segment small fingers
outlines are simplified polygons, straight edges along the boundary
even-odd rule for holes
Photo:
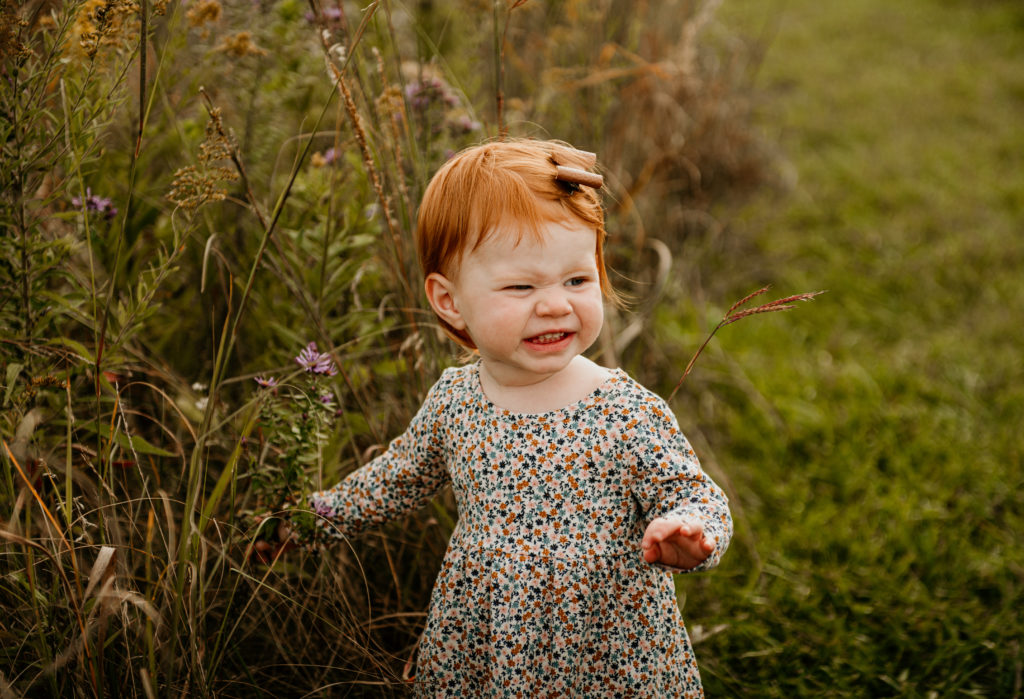
[[[690,532],[697,523],[689,518],[672,518],[657,518],[652,524],[657,523],[659,529],[670,535],[683,531]]]
[[[660,517],[653,520],[646,530],[644,540],[651,538],[655,541],[662,541],[673,536],[694,537],[703,534],[703,527],[701,521],[688,518],[668,518]]]
[[[703,535],[703,524],[698,520],[684,520],[679,529],[681,535],[699,540]]]
[[[690,568],[700,563],[716,549],[715,539],[704,536],[703,523],[697,519],[688,518],[657,518],[649,524],[641,542],[643,560],[649,563],[659,562],[684,568]]]
[[[641,542],[643,557],[647,562],[654,562],[661,559],[663,554],[662,549],[662,543],[672,535],[673,528],[666,526],[667,522],[655,520],[648,527]]]
[[[644,560],[649,563],[653,563],[660,559],[661,555],[660,546],[656,543],[652,544],[648,544],[642,545],[642,555]]]

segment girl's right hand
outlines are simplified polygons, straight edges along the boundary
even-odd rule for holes
[[[250,557],[255,559],[264,564],[271,564],[286,552],[299,546],[287,520],[283,520],[277,525],[276,536],[277,541],[257,540],[252,547]]]

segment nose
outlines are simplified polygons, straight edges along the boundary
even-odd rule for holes
[[[542,290],[536,304],[535,310],[538,316],[547,317],[558,317],[566,315],[572,312],[572,306],[562,288],[555,288]]]

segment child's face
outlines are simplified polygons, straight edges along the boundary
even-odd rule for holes
[[[432,292],[428,280],[428,293],[435,308],[455,328],[466,331],[476,345],[488,373],[498,382],[507,386],[523,386],[533,384],[557,374],[596,340],[603,324],[603,302],[595,254],[596,232],[579,221],[543,224],[540,240],[526,234],[517,244],[513,231],[498,230],[474,250],[463,255],[459,268],[450,278],[434,275],[434,292],[441,291],[440,298]]]

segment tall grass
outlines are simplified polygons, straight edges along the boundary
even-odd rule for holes
[[[716,3],[594,4],[427,2],[412,8],[386,2],[306,6],[294,0],[248,2],[89,0],[3,6],[1,108],[4,116],[0,203],[1,510],[0,595],[3,601],[0,695],[259,696],[402,694],[436,568],[454,520],[450,495],[409,521],[330,552],[284,552],[276,543],[272,513],[363,463],[403,428],[441,367],[455,359],[423,305],[411,238],[417,202],[428,177],[453,150],[503,132],[558,137],[601,152],[614,185],[610,219],[620,234],[611,252],[637,302],[634,317],[612,317],[599,353],[615,364],[638,342],[681,240],[705,234],[707,202],[754,180],[758,151],[742,131],[745,114],[729,74],[699,45]],[[312,341],[338,372],[310,376],[292,358]],[[625,129],[629,109],[665,108],[648,133]],[[653,214],[668,194],[673,202],[660,221]]]
[[[1013,337],[1021,311],[1019,68],[1019,11],[1013,3],[726,4],[715,2],[432,2],[307,5],[297,0],[88,1],[17,4],[0,1],[0,655],[0,696],[401,696],[455,510],[448,494],[411,519],[326,551],[284,550],[269,516],[368,460],[403,428],[441,367],[457,360],[424,308],[410,242],[417,200],[430,174],[455,149],[502,133],[563,138],[599,154],[609,191],[610,258],[616,285],[632,298],[629,313],[612,308],[594,355],[668,396],[703,339],[743,309],[726,303],[750,288],[830,289],[810,310],[730,325],[704,353],[673,403],[703,462],[729,493],[738,530],[729,554],[714,575],[678,578],[679,593],[710,696],[1019,696],[1024,685],[1020,644],[1021,560],[1021,362]],[[749,126],[754,110],[790,153],[782,163]],[[295,359],[312,341],[337,372],[305,372]],[[776,45],[743,44],[732,26],[763,36],[778,32]]]

